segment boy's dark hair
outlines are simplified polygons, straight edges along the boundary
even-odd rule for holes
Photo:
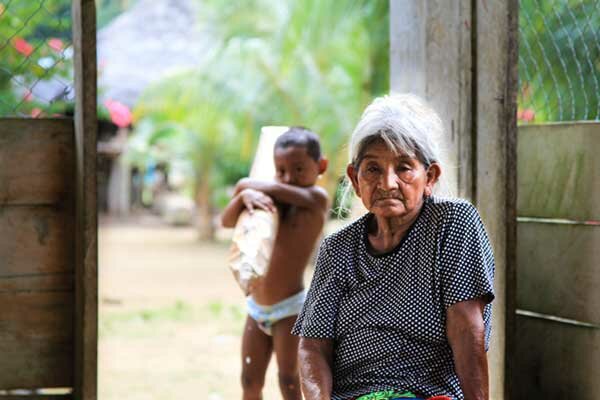
[[[304,127],[300,126],[292,126],[276,140],[274,148],[280,148],[285,149],[289,147],[303,147],[306,149],[307,153],[313,160],[318,161],[321,159],[321,151],[319,137],[315,133]]]

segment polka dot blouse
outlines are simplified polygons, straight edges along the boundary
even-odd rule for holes
[[[446,309],[457,302],[482,297],[487,303],[484,310],[485,336],[485,348],[489,346],[494,267],[492,250],[484,227],[476,209],[469,203],[463,200],[429,197],[425,201],[419,216],[398,246],[388,253],[377,255],[370,254],[366,228],[374,215],[368,213],[356,221],[324,239],[320,247],[316,268],[306,301],[291,333],[305,337],[333,339],[334,346],[332,400],[344,400],[368,393],[387,389],[406,390],[425,396],[447,395],[459,400],[464,398],[454,367],[452,353],[445,332]]]

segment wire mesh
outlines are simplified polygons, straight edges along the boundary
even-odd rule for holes
[[[519,76],[518,117],[519,123],[585,120],[600,120],[600,3],[596,0],[521,0],[519,14]]]
[[[0,117],[57,117],[72,112],[74,96],[73,83],[73,55],[71,25],[71,0],[0,0]]]

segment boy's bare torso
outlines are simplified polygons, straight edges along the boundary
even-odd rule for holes
[[[280,213],[279,226],[274,243],[272,255],[267,272],[264,276],[254,281],[251,286],[251,294],[257,303],[265,305],[271,305],[281,301],[299,292],[304,289],[303,276],[306,267],[313,252],[316,243],[321,234],[325,218],[325,210],[319,207],[315,208],[302,208],[294,206],[279,207]]]

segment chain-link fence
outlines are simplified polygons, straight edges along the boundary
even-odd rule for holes
[[[0,0],[0,117],[48,117],[61,116],[72,112],[74,95],[73,84],[71,0]]]
[[[519,112],[518,118],[520,123],[537,122],[588,120],[600,120],[600,2],[596,0],[521,0],[519,16]]]

